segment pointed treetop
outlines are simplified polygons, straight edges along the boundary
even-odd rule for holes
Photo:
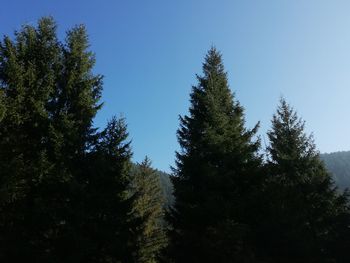
[[[217,47],[212,46],[207,53],[205,58],[205,62],[203,64],[203,72],[205,76],[209,76],[212,74],[225,74],[223,62],[222,58],[222,54],[215,48]]]
[[[272,127],[268,134],[271,146],[267,147],[273,161],[279,162],[280,160],[287,159],[301,158],[309,156],[318,156],[318,152],[316,148],[312,134],[307,135],[305,131],[305,121],[301,118],[298,115],[294,108],[289,105],[283,97],[282,97],[276,112],[273,116],[272,123]]]

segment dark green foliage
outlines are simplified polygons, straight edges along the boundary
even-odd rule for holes
[[[50,133],[55,131],[56,121],[53,117],[50,104],[55,100],[54,94],[59,76],[63,70],[61,58],[62,48],[56,38],[56,27],[52,19],[41,19],[37,28],[29,26],[23,27],[21,31],[16,33],[16,38],[13,42],[9,37],[5,37],[0,46],[0,83],[6,110],[0,126],[0,139],[1,213],[0,227],[2,233],[0,246],[4,248],[0,257],[6,261],[6,255],[11,255],[15,258],[20,257],[35,261],[45,260],[50,253],[55,253],[51,249],[49,244],[61,239],[67,224],[67,204],[71,199],[62,197],[63,191],[68,191],[68,185],[72,178],[72,174],[63,170],[64,157],[63,150],[63,143],[55,143],[50,137]]]
[[[88,253],[84,255],[83,262],[114,262],[119,259],[122,262],[131,262],[132,246],[131,233],[130,229],[134,226],[130,216],[132,200],[130,195],[129,188],[131,183],[130,170],[131,164],[130,160],[131,156],[130,142],[127,141],[128,138],[127,127],[124,119],[112,118],[105,130],[101,132],[99,139],[92,151],[87,154],[86,163],[84,164],[85,174],[84,179],[86,180],[82,205],[86,206],[83,212],[84,216],[81,223],[85,230],[84,235],[86,239],[83,248]]]
[[[216,49],[212,48],[208,53],[203,64],[203,76],[198,76],[198,85],[193,88],[191,95],[191,104],[188,115],[180,118],[180,128],[178,132],[178,138],[181,148],[181,152],[177,153],[177,159],[175,173],[173,178],[175,201],[170,217],[172,228],[170,232],[171,244],[169,251],[170,257],[176,262],[250,262],[253,253],[247,245],[250,231],[247,221],[253,190],[256,184],[256,173],[261,161],[257,153],[259,142],[251,140],[257,129],[247,130],[244,126],[244,120],[243,109],[234,98],[228,86],[227,76],[222,61],[221,56]]]
[[[165,201],[164,204],[164,208],[166,209],[172,205],[174,201],[173,190],[173,186],[170,178],[170,174],[167,173],[153,168],[153,170],[156,175],[159,179],[160,184],[162,193],[162,195]],[[139,172],[140,166],[139,164],[133,164],[132,167],[131,171],[132,175],[132,177],[134,173]]]
[[[56,34],[56,26],[52,18],[42,18],[37,27],[25,26],[15,34],[15,40],[5,37],[0,44],[0,262],[109,262],[126,257],[129,244],[125,239],[127,235],[125,226],[130,206],[126,201],[125,192],[129,186],[126,178],[129,174],[130,152],[129,144],[124,142],[127,135],[123,122],[113,120],[100,135],[92,127],[92,120],[100,106],[99,102],[102,85],[101,76],[93,74],[94,56],[88,49],[88,40],[84,26],[78,26],[68,31],[65,43],[58,41]]]
[[[135,196],[132,213],[133,217],[141,223],[135,231],[136,246],[136,250],[134,253],[135,262],[153,263],[157,262],[161,251],[166,245],[166,236],[164,224],[164,205],[165,201],[161,187],[159,176],[154,169],[152,169],[150,160],[146,157],[144,161],[140,164],[138,166],[133,175],[132,191]]]
[[[295,111],[282,99],[277,111],[272,120],[272,129],[267,133],[271,144],[268,148],[269,157],[267,166],[268,176],[265,197],[266,212],[263,223],[264,229],[259,234],[260,242],[260,253],[273,262],[331,262],[338,256],[333,254],[332,247],[338,241],[338,238],[343,238],[350,221],[346,222],[349,211],[346,195],[339,195],[329,174],[326,170],[315,147],[312,137],[305,134],[303,121],[299,119]]]
[[[35,26],[23,26],[12,39],[6,35],[0,43],[0,262],[136,262],[153,263],[162,261],[184,263],[225,262],[263,262],[268,263],[291,262],[350,262],[350,208],[348,192],[341,194],[334,184],[322,161],[311,136],[305,134],[304,123],[283,99],[272,121],[272,128],[268,133],[269,141],[268,154],[264,167],[259,152],[260,142],[254,139],[258,126],[250,130],[245,128],[243,109],[230,91],[220,53],[214,48],[210,49],[203,65],[203,76],[198,76],[198,85],[192,88],[189,114],[180,118],[180,127],[177,134],[181,149],[177,154],[176,167],[170,183],[168,175],[152,168],[148,159],[137,166],[130,163],[132,154],[125,119],[113,118],[101,132],[93,127],[93,119],[101,106],[102,77],[93,73],[94,56],[89,50],[88,38],[84,26],[78,26],[68,31],[64,43],[56,38],[56,25],[52,18],[43,18]],[[323,156],[330,170],[336,174],[336,182],[345,181],[348,174],[343,153]],[[168,228],[170,246],[166,248],[168,240],[164,228]],[[169,209],[167,220],[164,220],[164,209]],[[162,248],[166,252],[160,257]]]
[[[341,190],[345,190],[346,188],[350,188],[350,152],[335,152],[333,153],[321,154],[321,158],[324,162],[326,166],[329,171],[333,176],[334,180],[337,185]]]
[[[0,90],[0,125],[1,123],[1,122],[5,114],[6,108],[5,102],[4,99],[4,95],[2,90]]]
[[[171,207],[173,205],[174,201],[173,190],[173,186],[170,178],[170,174],[167,173],[159,170],[155,169],[155,173],[157,174],[159,178],[162,191],[165,198],[165,208]]]

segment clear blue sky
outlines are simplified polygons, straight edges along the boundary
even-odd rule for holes
[[[247,127],[252,127],[257,121],[261,121],[260,133],[263,137],[270,124],[271,116],[281,95],[285,96],[306,121],[308,131],[313,132],[319,149],[323,152],[350,150],[350,100],[350,1],[330,0],[149,0],[102,0],[98,1],[92,0],[5,0],[0,11],[0,34],[11,34],[24,23],[35,24],[40,16],[52,15],[58,23],[60,36],[73,25],[82,23],[86,25],[90,36],[91,48],[96,54],[97,61],[95,72],[105,75],[103,99],[105,105],[95,120],[96,126],[103,126],[113,114],[123,114],[127,119],[134,152],[134,160],[139,161],[147,154],[152,160],[155,167],[168,171],[174,160],[174,152],[178,147],[176,136],[178,125],[178,115],[186,113],[191,85],[196,84],[195,73],[201,73],[201,63],[208,48],[213,45],[222,51],[231,87],[246,110]]]

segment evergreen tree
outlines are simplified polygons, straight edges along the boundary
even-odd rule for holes
[[[165,201],[160,184],[160,178],[154,169],[152,169],[150,160],[146,157],[143,162],[139,164],[133,175],[133,191],[135,194],[135,199],[133,203],[133,217],[140,222],[139,228],[135,230],[136,238],[135,262],[144,263],[153,263],[157,262],[160,255],[160,251],[165,247],[167,241],[166,238],[164,226],[164,203]]]
[[[85,181],[82,170],[84,159],[96,136],[92,124],[92,119],[101,105],[98,103],[102,86],[101,77],[92,73],[94,62],[93,54],[87,50],[88,42],[84,26],[77,26],[68,32],[65,45],[56,38],[56,25],[52,18],[44,18],[38,21],[38,26],[25,26],[15,34],[14,41],[6,36],[0,43],[0,111],[1,115],[0,136],[0,248],[0,260],[5,262],[18,261],[46,262],[53,261],[76,262],[79,257],[80,242],[82,237],[78,225],[83,216],[81,202]]]
[[[133,242],[131,229],[137,227],[130,216],[133,199],[130,193],[131,179],[130,175],[131,157],[132,153],[128,139],[127,127],[124,118],[118,119],[114,117],[100,134],[98,142],[89,154],[84,165],[87,183],[84,192],[84,203],[88,205],[83,213],[85,218],[80,222],[85,233],[84,247],[84,251],[88,253],[84,254],[83,262],[132,262],[132,253],[135,246]]]
[[[3,91],[0,88],[0,124],[5,114],[6,108],[5,104]]]
[[[57,182],[53,174],[54,165],[49,159],[48,134],[50,122],[50,116],[47,109],[55,83],[55,77],[58,69],[60,48],[55,35],[56,26],[51,19],[41,19],[37,28],[30,26],[24,26],[21,31],[15,33],[15,41],[6,36],[0,44],[0,86],[6,110],[2,117],[0,129],[0,178],[1,197],[0,212],[1,216],[0,223],[0,247],[4,248],[0,252],[0,259],[5,262],[10,259],[9,255],[13,256],[12,261],[22,257],[27,260],[39,261],[44,259],[49,250],[49,241],[57,231],[60,219],[53,215],[47,216],[55,205],[49,203],[54,200],[51,186]]]
[[[172,227],[170,231],[171,245],[169,249],[170,257],[176,262],[252,262],[252,253],[249,244],[250,235],[248,223],[252,209],[248,209],[254,198],[254,189],[257,185],[258,177],[256,172],[260,165],[261,160],[257,153],[259,142],[252,139],[257,130],[257,126],[248,131],[244,126],[244,116],[243,109],[234,97],[228,86],[227,76],[222,61],[221,54],[214,48],[210,48],[203,65],[203,76],[198,76],[198,85],[192,88],[191,103],[188,116],[180,117],[180,128],[178,132],[178,138],[181,148],[181,152],[177,153],[176,169],[173,177],[175,201],[174,207],[169,216]]]
[[[268,148],[269,158],[267,166],[269,175],[266,188],[267,212],[263,225],[264,231],[260,232],[260,252],[273,262],[333,262],[330,248],[342,234],[337,228],[341,223],[343,231],[347,228],[345,222],[341,222],[347,215],[349,211],[347,203],[347,197],[338,193],[329,174],[326,170],[313,141],[312,136],[307,136],[304,130],[304,122],[299,118],[294,110],[287,104],[285,100],[281,98],[281,102],[272,120],[272,129],[267,133],[271,144]]]

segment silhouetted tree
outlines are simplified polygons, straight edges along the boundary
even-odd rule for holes
[[[132,234],[131,229],[136,227],[130,215],[132,207],[133,198],[130,192],[131,179],[130,175],[131,159],[131,151],[126,124],[123,118],[118,119],[114,117],[100,134],[99,139],[94,148],[88,153],[84,167],[87,181],[85,185],[83,203],[86,207],[83,212],[84,216],[81,222],[83,229],[85,229],[83,251],[85,251],[83,262],[131,262],[133,252],[135,248],[132,239]]]
[[[347,196],[339,194],[316,149],[312,136],[307,136],[304,130],[304,122],[299,118],[294,110],[282,98],[278,109],[272,120],[272,129],[267,133],[271,144],[268,148],[269,157],[267,166],[268,170],[268,178],[266,192],[267,213],[262,224],[265,230],[260,233],[261,242],[260,252],[273,262],[332,262],[333,256],[330,248],[340,234],[336,228],[341,219],[348,213]]]
[[[173,177],[175,201],[174,207],[170,214],[169,220],[172,226],[170,233],[171,242],[169,250],[170,257],[176,262],[251,262],[253,257],[249,242],[250,230],[247,219],[250,212],[248,208],[251,203],[252,191],[256,184],[256,172],[260,165],[261,160],[257,153],[259,146],[259,141],[252,141],[258,126],[248,131],[244,126],[244,118],[243,109],[234,98],[228,86],[227,76],[222,61],[221,54],[214,48],[210,48],[203,65],[203,76],[198,76],[198,85],[193,88],[191,95],[191,104],[188,115],[180,118],[180,127],[178,131],[178,139],[182,150],[177,154],[176,169]]]
[[[38,26],[25,26],[15,34],[14,41],[6,36],[0,44],[0,259],[4,262],[86,262],[90,261],[101,262],[130,259],[131,255],[128,229],[131,200],[127,194],[130,186],[128,181],[131,151],[126,139],[126,127],[123,121],[113,119],[104,131],[98,134],[92,126],[93,118],[101,106],[99,102],[102,85],[102,76],[93,74],[94,56],[88,49],[88,39],[84,26],[77,26],[67,32],[66,42],[62,43],[58,40],[56,34],[56,25],[52,18],[44,18],[38,21]]]

